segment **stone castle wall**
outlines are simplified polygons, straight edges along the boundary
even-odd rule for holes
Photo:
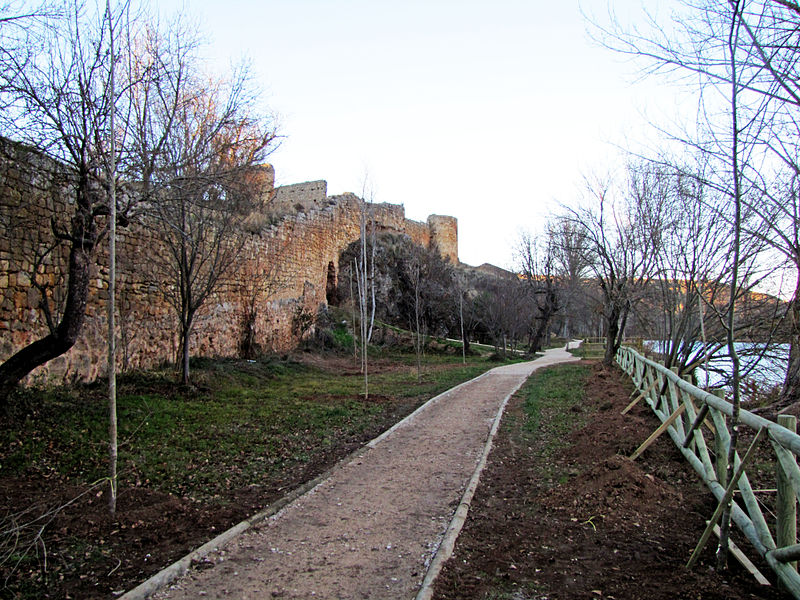
[[[256,219],[241,235],[246,239],[236,267],[198,314],[192,339],[192,355],[237,356],[245,328],[245,307],[251,303],[257,308],[253,325],[255,341],[263,351],[285,352],[295,347],[304,332],[297,329],[300,314],[313,315],[326,303],[326,288],[336,276],[340,253],[358,237],[363,201],[352,193],[328,198],[325,181],[272,189],[275,174],[268,166],[259,178],[265,193],[290,205],[302,204],[302,211],[274,211],[271,218]],[[59,292],[63,287],[68,247],[54,244],[53,224],[66,230],[72,211],[70,196],[57,164],[21,146],[0,139],[0,362],[49,331],[41,307],[42,295],[36,284],[48,289],[50,304],[57,307]],[[150,257],[162,247],[154,232],[136,220],[127,227],[118,229],[117,250],[118,361],[121,369],[147,368],[166,362],[175,362],[178,350],[178,323],[166,293],[170,284],[154,267]],[[106,367],[107,239],[98,247],[84,329],[76,345],[67,353],[34,371],[28,381],[91,381],[102,375]],[[367,205],[378,228],[408,235],[417,244],[438,248],[442,254],[457,263],[457,228],[455,218],[432,216],[426,224],[406,219],[403,206],[387,204]]]
[[[306,211],[323,208],[328,199],[327,192],[327,181],[320,180],[283,186],[276,188],[273,200],[273,210],[278,213],[283,214],[287,214],[293,212]]]

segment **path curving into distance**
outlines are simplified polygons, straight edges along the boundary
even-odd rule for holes
[[[366,450],[333,470],[329,477],[273,515],[233,539],[224,548],[209,555],[205,569],[192,570],[151,597],[162,599],[233,598],[244,599],[283,598],[389,599],[429,597],[429,586],[457,536],[506,401],[536,369],[558,363],[578,360],[562,349],[555,349],[534,361],[500,367],[437,396],[390,430],[368,444]],[[126,600],[146,597],[144,590],[127,593]]]

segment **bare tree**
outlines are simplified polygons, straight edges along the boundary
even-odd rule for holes
[[[791,343],[786,374],[778,407],[784,407],[800,401],[800,276],[800,246],[798,238],[800,208],[794,182],[800,170],[800,38],[797,22],[800,15],[800,5],[791,0],[752,0],[740,3],[703,0],[682,0],[668,25],[651,18],[650,26],[642,29],[626,28],[613,20],[607,27],[597,27],[598,36],[612,49],[645,59],[648,72],[662,73],[698,88],[702,101],[700,136],[679,135],[679,140],[715,159],[722,165],[731,165],[730,92],[735,86],[740,156],[738,161],[741,183],[760,192],[741,194],[744,233],[758,236],[786,261],[794,275],[795,288],[787,315]],[[733,183],[721,166],[715,182],[732,197]],[[730,24],[734,13],[739,24],[731,53]],[[762,223],[751,231],[746,213],[755,213]]]
[[[109,478],[110,482],[109,509],[112,516],[116,514],[117,494],[118,425],[117,412],[116,371],[116,223],[117,216],[116,195],[116,182],[117,176],[115,126],[116,82],[115,77],[116,65],[115,30],[111,2],[106,0],[106,16],[108,27],[110,51],[108,93],[111,99],[108,128],[110,133],[109,140],[108,157],[106,161],[109,202],[109,262],[107,316],[107,339],[109,434]]]
[[[556,247],[555,232],[549,227],[543,238],[532,238],[529,233],[522,234],[517,250],[520,272],[529,289],[529,295],[535,306],[529,352],[534,354],[542,349],[549,335],[551,323],[555,315],[562,307],[560,284],[564,279],[556,271]]]
[[[466,294],[468,293],[466,276],[463,272],[455,274],[453,281],[458,301],[459,321],[459,331],[462,342],[462,364],[466,364],[466,356],[468,349],[468,345],[467,330],[465,324],[464,307]]]
[[[660,249],[662,224],[659,220],[662,197],[634,175],[636,168],[630,167],[621,181],[609,178],[587,182],[588,202],[576,208],[568,208],[561,218],[578,232],[587,253],[585,260],[601,291],[606,343],[604,364],[611,365],[622,341],[627,323],[634,307],[641,298],[647,282],[655,275],[655,257]]]
[[[265,200],[260,187],[257,166],[271,149],[276,137],[270,118],[255,112],[255,97],[249,94],[247,71],[242,69],[230,82],[218,81],[186,80],[180,91],[170,135],[157,159],[151,180],[157,198],[147,209],[163,246],[154,256],[156,266],[172,285],[165,289],[166,297],[176,311],[180,327],[181,380],[188,385],[190,374],[190,341],[197,313],[230,272],[245,241],[243,225],[248,216]]]
[[[361,369],[364,376],[364,397],[369,398],[369,377],[368,346],[371,339],[375,316],[376,304],[374,276],[375,278],[376,227],[371,215],[371,205],[372,197],[371,192],[367,193],[367,185],[365,181],[362,201],[360,209],[360,228],[359,251],[353,265],[355,270],[358,295],[359,318],[361,347]]]
[[[470,344],[471,340],[475,339],[482,327],[480,315],[481,302],[480,301],[480,294],[473,277],[466,276],[462,276],[461,283],[459,305],[459,311],[462,330],[463,352],[464,358],[470,351]]]
[[[413,310],[414,320],[412,325],[414,333],[414,346],[417,362],[417,381],[421,382],[421,359],[424,343],[424,338],[421,325],[423,307],[422,302],[422,266],[419,252],[413,252],[410,261],[406,264],[407,273],[413,293]]]

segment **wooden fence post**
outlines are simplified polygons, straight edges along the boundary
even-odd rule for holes
[[[777,492],[776,511],[776,544],[778,548],[797,544],[797,519],[796,506],[797,502],[795,492],[786,473],[781,465],[780,461],[776,461]],[[779,415],[777,419],[778,424],[796,433],[796,417],[789,415]],[[797,561],[789,563],[793,569],[797,570]]]
[[[715,431],[714,446],[716,457],[715,465],[716,469],[717,479],[723,487],[727,486],[728,449],[721,431],[718,426]],[[714,395],[724,399],[724,390],[714,390]],[[720,417],[725,420],[725,415],[720,413]]]
[[[687,394],[680,390],[677,392],[682,399],[684,403],[691,405],[692,410],[691,413],[687,413],[687,417],[690,419],[697,416],[698,410],[692,399],[691,395]],[[695,438],[688,429],[685,434],[685,440],[689,440],[689,446],[693,453],[697,454],[697,448]],[[688,375],[683,375],[682,379],[692,385],[692,378]],[[694,424],[687,421],[684,426],[691,426]]]
[[[722,516],[726,505],[730,502],[738,482],[740,478],[744,473],[746,465],[754,455],[753,453],[765,431],[762,427],[758,432],[740,463],[739,467],[734,474],[730,483],[726,488],[725,492],[710,520],[699,541],[686,566],[687,569],[691,569],[695,563],[713,531],[714,527]]]

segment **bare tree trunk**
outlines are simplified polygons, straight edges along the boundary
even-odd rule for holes
[[[620,328],[619,324],[620,318],[620,312],[619,308],[615,306],[607,318],[606,345],[604,355],[603,364],[608,367],[612,366],[615,359],[616,351],[618,344],[618,339],[620,332]]]
[[[709,380],[710,376],[709,369],[709,365],[710,357],[707,352],[708,343],[707,338],[703,305],[704,300],[702,287],[701,286],[698,296],[698,304],[700,324],[702,342],[703,346],[703,356],[705,356],[705,365],[704,369],[705,373],[705,382],[704,389],[708,390],[709,386]]]
[[[181,332],[180,336],[181,348],[181,380],[184,385],[189,385],[190,381],[190,342],[193,325],[194,312],[190,312],[186,316],[184,321],[181,325]]]
[[[465,333],[463,313],[463,294],[459,289],[459,311],[461,331],[462,343],[462,364],[466,364],[466,355],[467,345]]]
[[[420,323],[420,277],[419,266],[417,265],[414,275],[415,309],[416,339],[417,371],[417,375],[418,383],[421,382],[421,359],[422,347],[424,342],[421,338]]]
[[[734,340],[735,305],[740,257],[742,192],[739,159],[738,87],[738,80],[736,58],[736,49],[741,12],[744,8],[744,0],[728,0],[733,12],[731,19],[728,47],[731,75],[731,114],[732,148],[731,164],[734,187],[734,203],[735,207],[734,228],[733,267],[731,276],[729,304],[727,314],[727,340],[729,357],[732,364],[733,412],[732,410],[730,444],[728,451],[728,465],[726,477],[727,483],[733,480],[735,463],[734,459],[738,442],[740,410],[740,363]],[[720,533],[719,544],[716,555],[716,565],[718,572],[726,568],[729,543],[730,527],[731,500],[729,500],[724,509],[720,525]]]
[[[534,329],[532,338],[529,347],[529,353],[533,354],[540,351],[544,346],[544,340],[548,338],[548,332],[553,313],[553,312],[546,308],[542,312],[540,316],[536,318],[536,325]]]
[[[358,343],[357,345],[358,336],[356,333],[356,312],[355,310],[356,306],[355,302],[356,302],[353,289],[353,273],[356,264],[355,260],[350,270],[350,295],[352,310],[353,343],[354,363],[358,363]]]
[[[117,428],[116,358],[115,304],[116,286],[116,220],[117,216],[116,203],[116,158],[114,110],[115,106],[115,81],[114,77],[115,65],[114,31],[110,1],[106,2],[109,24],[111,63],[110,64],[110,96],[111,104],[109,130],[110,134],[109,189],[109,262],[107,319],[108,323],[108,393],[109,415],[109,471],[110,485],[109,508],[112,517],[116,514],[117,494],[117,465],[118,451]]]
[[[375,259],[377,246],[376,233],[376,228],[373,222],[372,226],[371,237],[372,246],[371,251],[368,280],[370,292],[371,310],[369,322],[369,329],[367,337],[367,341],[370,342],[372,337],[376,311],[375,274]]]
[[[359,298],[359,316],[361,347],[361,370],[364,377],[364,397],[368,399],[369,391],[368,362],[368,326],[367,291],[366,255],[365,240],[362,235],[362,248],[361,250],[362,260],[356,262],[357,272],[357,282]],[[362,232],[364,231],[363,222],[362,223]]]
[[[22,379],[37,367],[67,352],[76,343],[84,322],[88,295],[91,266],[94,260],[94,249],[97,238],[96,225],[91,212],[91,207],[88,198],[88,183],[84,178],[77,199],[76,213],[73,218],[70,235],[71,241],[65,306],[62,318],[55,330],[46,336],[21,349],[0,365],[0,408],[5,406],[11,393]]]
[[[779,401],[779,406],[783,409],[800,401],[800,273],[799,271],[793,298],[790,305],[789,317],[790,344],[788,366]]]

